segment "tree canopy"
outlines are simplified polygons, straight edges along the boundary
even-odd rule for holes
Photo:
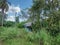
[[[34,23],[35,26],[32,26],[35,27],[37,29],[46,28],[47,30],[53,32],[50,34],[54,35],[54,34],[59,32],[60,28],[59,26],[60,20],[60,1],[58,0],[33,0],[33,4],[31,8],[29,10],[30,15],[31,13],[30,17],[31,15],[30,19],[33,21],[35,21],[35,25]],[[44,22],[44,23],[43,24],[43,22]],[[45,25],[45,26],[44,27],[44,25]],[[33,28],[33,29],[34,29],[35,28]]]

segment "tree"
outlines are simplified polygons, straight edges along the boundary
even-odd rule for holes
[[[60,18],[59,17],[60,17],[60,13],[59,14],[60,10],[59,10],[59,3],[60,3],[60,1],[59,0],[52,0],[52,1],[48,1],[48,6],[47,7],[48,7],[49,15],[48,15],[49,18],[48,18],[48,21],[47,21],[48,22],[47,28],[48,28],[49,31],[53,36],[56,36],[58,34],[58,32],[60,32],[59,30],[60,30],[60,28],[59,28],[59,21],[60,21]],[[58,10],[57,9],[58,8]],[[48,6],[49,6],[49,7]]]
[[[8,7],[7,0],[1,0],[0,3],[0,8],[2,9],[1,13],[2,11],[2,25],[3,27],[4,18],[5,13],[3,12],[8,10]]]
[[[15,19],[17,24],[18,22],[19,24],[19,16],[15,17],[17,19]]]
[[[30,17],[33,22],[34,22],[33,25],[36,25],[31,27],[34,27],[33,30],[37,29],[38,29],[38,30],[42,28],[40,27],[42,27],[40,22],[41,20],[40,21],[41,15],[41,13],[44,6],[44,0],[33,0],[33,5],[29,11],[29,12],[31,15],[31,17]],[[34,24],[34,23],[35,23],[36,24]],[[36,29],[34,29],[34,28],[35,28]]]
[[[57,34],[60,30],[59,24],[60,20],[59,16],[60,18],[60,1],[58,0],[33,0],[33,4],[29,11],[29,13],[32,15],[30,17],[32,21],[35,21],[35,25],[32,27],[36,27],[34,26],[38,27],[35,29],[40,29],[38,28],[42,29],[41,28],[47,28],[45,29],[49,30],[49,32],[53,35]],[[41,22],[45,22],[47,25],[45,27],[42,25],[46,25],[45,24]],[[48,18],[47,19],[47,17],[48,17]]]
[[[0,11],[0,26],[2,26],[2,13]],[[7,18],[7,14],[4,14],[4,19],[3,20],[5,24]]]

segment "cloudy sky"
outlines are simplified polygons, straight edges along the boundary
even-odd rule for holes
[[[9,0],[7,1],[11,3],[11,5],[9,5],[9,9],[7,13],[9,15],[7,20],[14,21],[15,21],[14,18],[15,12],[20,13],[21,13],[21,10],[28,8],[30,8],[32,4],[32,0]],[[23,21],[21,18],[20,21]],[[17,15],[18,15],[18,14],[17,13]]]

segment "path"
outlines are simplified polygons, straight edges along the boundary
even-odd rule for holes
[[[3,42],[0,41],[0,45],[3,45]]]

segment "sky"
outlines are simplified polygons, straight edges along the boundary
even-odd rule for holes
[[[18,6],[23,9],[31,7],[32,3],[32,0],[7,0],[13,5]]]
[[[9,5],[9,9],[7,13],[9,15],[7,19],[7,21],[15,21],[15,12],[20,13],[21,13],[21,10],[28,8],[30,8],[32,4],[32,0],[9,0],[7,1],[11,3],[11,5]],[[24,19],[20,19],[20,21],[24,21]]]

